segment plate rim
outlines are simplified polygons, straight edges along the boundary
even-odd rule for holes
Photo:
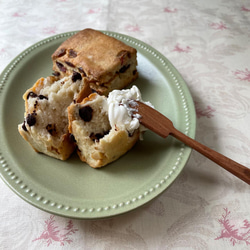
[[[178,168],[179,162],[174,165],[167,178],[167,175],[152,187],[139,196],[129,200],[127,202],[111,205],[107,207],[93,208],[88,208],[84,209],[69,207],[60,207],[50,201],[45,202],[40,195],[34,199],[30,194],[25,195],[25,190],[28,186],[12,172],[11,167],[5,158],[4,153],[2,153],[2,144],[0,141],[0,177],[11,190],[28,203],[44,211],[63,217],[78,219],[95,219],[112,217],[129,212],[142,206],[154,199],[172,185],[172,184],[177,178],[187,163],[193,149],[183,146],[181,149],[180,156],[184,162],[180,168]],[[192,118],[192,128],[187,125],[185,130],[184,133],[188,134],[191,138],[195,138],[196,128],[196,116],[194,104],[192,96],[185,81],[178,71],[168,59],[162,54],[151,46],[142,41],[127,35],[111,31],[100,30],[105,34],[127,43],[133,47],[133,45],[139,50],[151,56],[150,61],[154,60],[159,61],[167,72],[172,81],[174,81],[182,100],[182,104],[187,117],[186,120],[188,125]],[[24,50],[13,59],[11,61],[0,74],[0,98],[4,91],[4,86],[8,83],[8,79],[16,65],[22,61],[22,59],[36,49],[53,41],[64,38],[66,39],[78,32],[79,31],[72,31],[51,36],[33,44]],[[2,109],[0,109],[0,114],[2,114]],[[1,128],[0,133],[3,133]],[[165,182],[166,187],[163,187]],[[174,173],[174,178],[172,177]]]

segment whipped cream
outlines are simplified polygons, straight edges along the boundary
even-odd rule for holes
[[[113,90],[113,91],[109,93],[109,95],[107,99],[108,109],[108,113],[110,125],[113,127],[115,126],[121,129],[126,130],[130,133],[131,133],[135,132],[133,131],[139,128],[141,132],[145,131],[146,130],[144,126],[140,125],[139,119],[141,115],[132,113],[137,110],[136,109],[136,102],[133,101],[138,101],[143,102],[152,107],[153,107],[151,103],[147,102],[144,102],[141,97],[141,94],[139,90],[136,86],[131,86],[133,87],[129,89],[117,90]]]

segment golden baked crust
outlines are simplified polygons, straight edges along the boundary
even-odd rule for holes
[[[84,76],[86,76],[93,90],[101,94],[107,94],[114,89],[122,89],[137,78],[138,74],[136,69],[137,63],[136,55],[137,51],[133,48],[118,40],[102,33],[102,32],[91,29],[86,29],[77,33],[62,43],[52,55],[53,65],[53,70],[61,77],[72,74],[73,71],[79,72]]]

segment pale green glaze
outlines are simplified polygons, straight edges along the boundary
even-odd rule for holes
[[[38,78],[51,75],[52,69],[51,55],[62,42],[75,32],[71,32],[48,38],[32,46],[16,57],[6,68],[0,76],[0,169],[1,177],[12,190],[29,203],[41,209],[54,214],[73,218],[88,219],[109,217],[130,211],[146,203],[164,191],[177,177],[185,165],[192,150],[170,137],[165,140],[149,131],[144,134],[144,141],[140,141],[132,150],[115,162],[103,168],[96,170],[83,163],[74,154],[68,161],[61,161],[34,152],[25,140],[21,139],[16,126],[23,121],[24,103],[22,96],[26,89],[30,88]],[[191,137],[195,136],[196,121],[194,105],[189,91],[183,79],[170,62],[160,53],[148,45],[136,39],[120,34],[103,31],[107,34],[123,41],[137,49],[138,53],[138,64],[139,78],[134,84],[138,86],[142,93],[143,100],[149,101],[161,112],[169,117],[177,128]]]

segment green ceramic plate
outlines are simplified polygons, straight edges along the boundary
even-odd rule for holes
[[[12,190],[27,202],[47,212],[67,217],[85,219],[104,218],[128,212],[148,202],[168,188],[177,177],[185,165],[192,150],[171,137],[164,140],[150,131],[146,132],[143,141],[138,142],[132,150],[115,162],[103,168],[96,170],[83,163],[74,154],[68,161],[61,161],[34,152],[25,140],[21,139],[16,126],[23,121],[24,103],[22,96],[26,89],[30,88],[39,77],[51,75],[52,64],[50,56],[63,41],[76,32],[71,32],[53,36],[35,44],[18,55],[6,68],[0,77],[0,172],[3,180]],[[138,64],[139,78],[134,83],[141,90],[143,99],[150,102],[161,112],[169,117],[177,128],[194,139],[196,120],[194,106],[190,93],[182,77],[168,60],[156,50],[148,45],[131,37],[117,33],[103,31],[108,35],[116,38],[136,48],[138,52]]]

